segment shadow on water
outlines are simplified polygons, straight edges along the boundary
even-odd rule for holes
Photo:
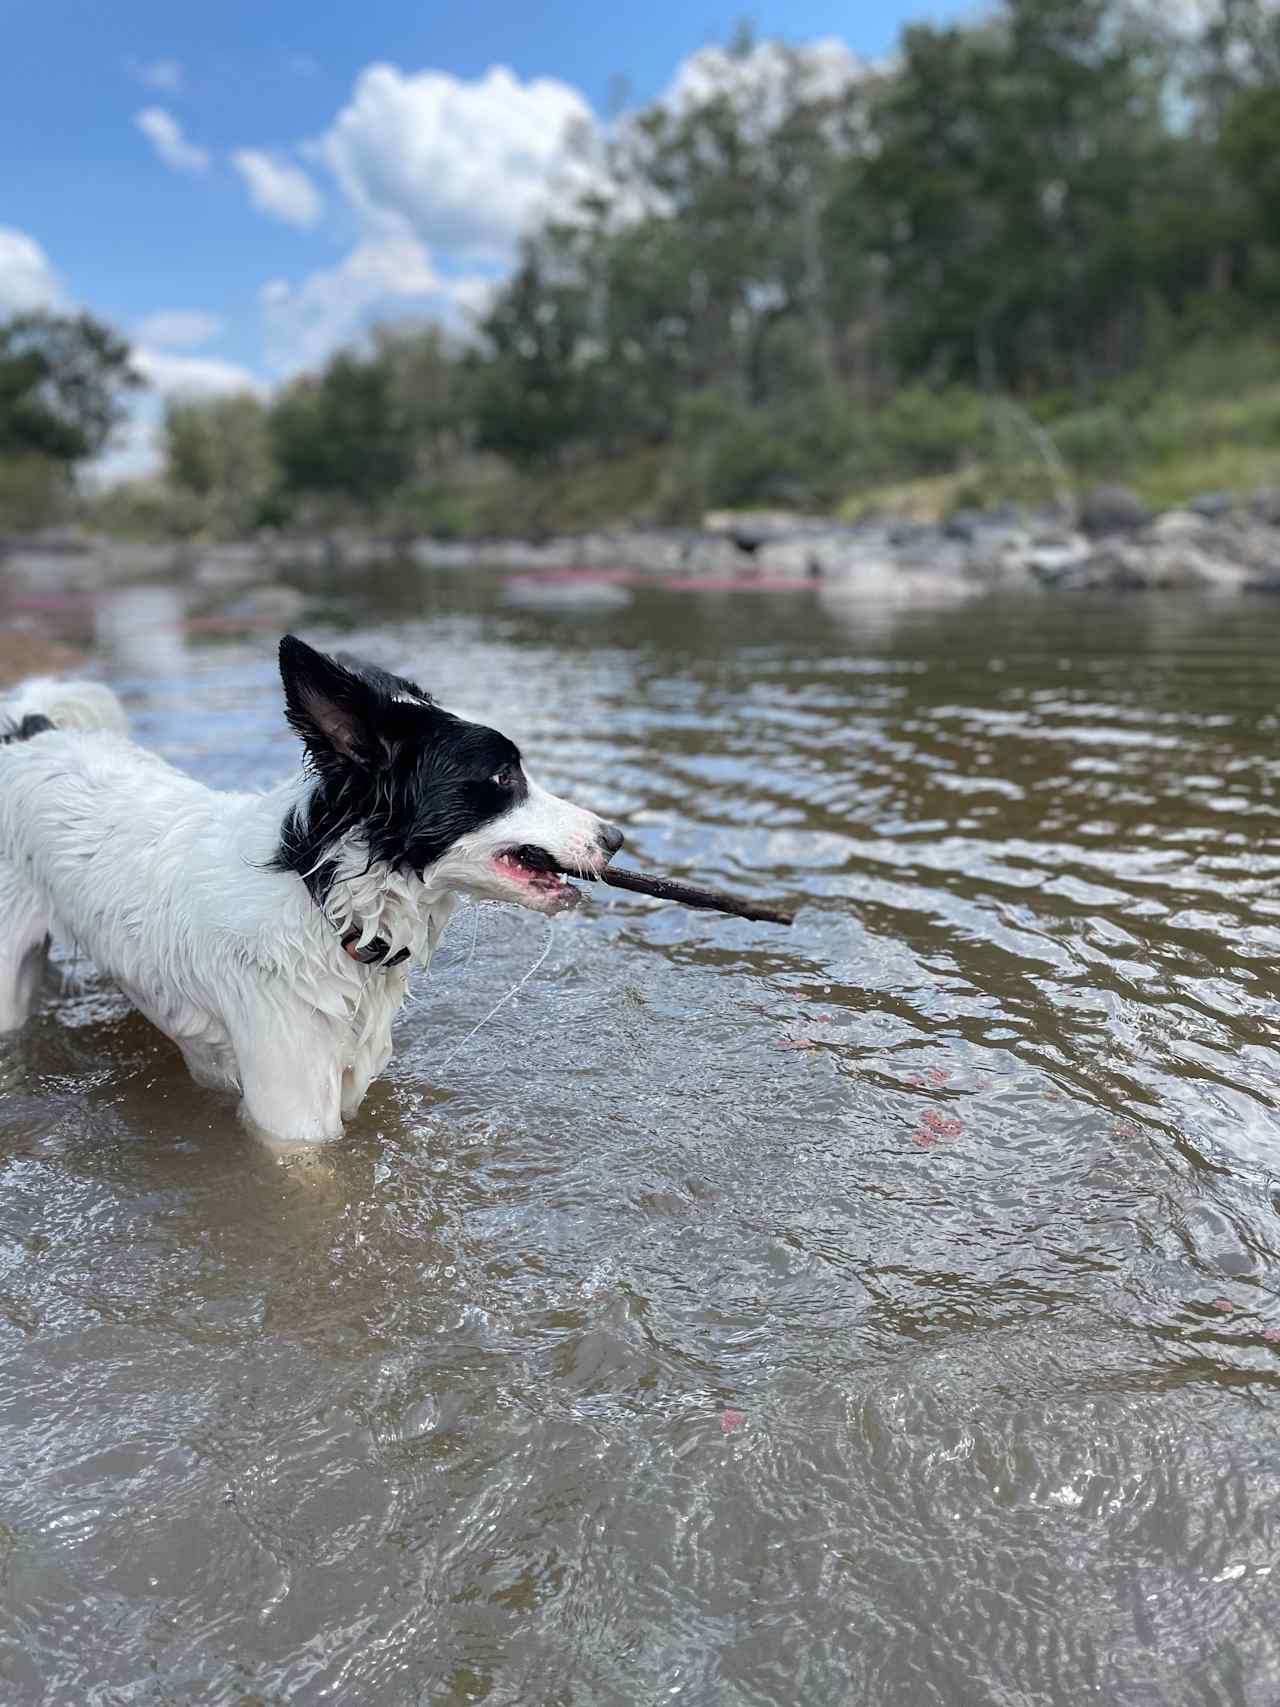
[[[7,1702],[717,1703],[1264,1703],[1279,1694],[1275,1436],[1279,1375],[1276,655],[1280,610],[1243,604],[987,602],[869,609],[826,589],[710,595],[633,588],[607,605],[513,597],[502,576],[417,576],[401,569],[351,587],[311,580],[308,637],[362,649],[516,734],[543,781],[624,818],[638,861],[798,903],[789,934],[602,894],[555,926],[548,957],[514,1000],[469,1034],[543,952],[542,922],[488,907],[463,913],[401,1022],[393,1066],[342,1143],[312,1154],[270,1154],[185,1078],[177,1053],[88,969],[59,965],[34,1024],[0,1046],[0,1411],[8,1473],[0,1503],[0,1693]],[[164,590],[98,611],[93,633],[143,739],[218,786],[258,786],[293,762],[273,683],[270,632],[199,629]]]

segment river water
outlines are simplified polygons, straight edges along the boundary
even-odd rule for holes
[[[400,1023],[394,1063],[341,1144],[279,1158],[255,1144],[107,983],[64,956],[26,1033],[0,1044],[0,1700],[7,1705],[255,1704],[778,1707],[1162,1707],[1280,1700],[1280,766],[1280,607],[1142,602],[870,607],[827,593],[547,587],[465,575],[379,579],[324,598],[303,632],[368,653],[517,736],[535,776],[623,823],[631,862],[797,904],[790,933],[603,892],[555,923],[497,908],[464,912]],[[94,613],[100,658],[144,740],[219,787],[266,784],[291,766],[266,629],[173,624],[178,599],[156,590],[104,600]]]

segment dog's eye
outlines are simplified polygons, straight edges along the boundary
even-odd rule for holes
[[[515,767],[508,766],[499,771],[490,779],[492,783],[501,788],[507,789],[516,786],[517,772]]]

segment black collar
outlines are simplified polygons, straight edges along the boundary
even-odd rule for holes
[[[381,965],[385,968],[394,967],[409,958],[410,950],[407,946],[393,955],[390,954],[390,946],[382,937],[375,937],[363,947],[358,946],[361,933],[359,928],[352,928],[341,939],[343,948],[353,960],[365,965]]]

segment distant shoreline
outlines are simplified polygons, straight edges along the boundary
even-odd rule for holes
[[[998,590],[1280,592],[1280,491],[1263,492],[1244,502],[1228,494],[1206,494],[1186,507],[1152,514],[1132,493],[1114,487],[1093,492],[1070,520],[1052,512],[960,511],[937,523],[877,516],[850,523],[780,512],[722,513],[700,528],[621,526],[534,539],[514,537],[477,540],[393,539],[353,530],[300,536],[266,531],[242,542],[124,542],[65,529],[0,542],[0,579],[8,588],[85,589],[149,576],[187,578],[212,593],[242,594],[255,587],[303,586],[313,574],[359,573],[380,565],[411,565],[424,570],[490,569],[520,576],[598,583],[667,579],[725,589],[819,583],[870,597],[932,594],[960,596]]]

